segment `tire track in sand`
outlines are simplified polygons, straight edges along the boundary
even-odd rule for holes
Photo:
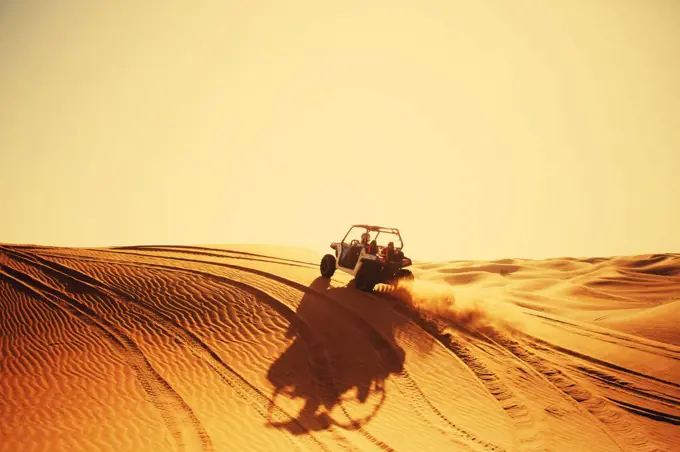
[[[212,451],[212,445],[209,437],[190,407],[172,387],[153,367],[134,341],[116,326],[105,321],[85,305],[31,276],[4,264],[0,264],[0,274],[12,283],[31,292],[38,298],[84,323],[104,336],[123,356],[133,370],[138,380],[158,411],[173,439],[177,451],[195,450]]]
[[[562,373],[557,369],[545,372],[541,371],[529,361],[522,359],[522,356],[535,356],[511,338],[501,332],[494,332],[493,337],[477,331],[472,331],[457,325],[450,325],[422,314],[418,311],[404,305],[398,305],[398,309],[402,310],[435,338],[461,358],[505,408],[510,400],[509,408],[516,412],[516,416],[520,426],[524,424],[535,425],[525,404],[517,404],[518,399],[506,385],[482,361],[477,358],[469,347],[459,338],[451,332],[444,332],[453,328],[459,332],[474,337],[494,346],[499,352],[514,359],[523,364],[523,368],[535,375],[557,394],[568,401],[587,419],[596,424],[599,428],[612,442],[619,450],[626,450],[608,429],[606,423],[602,422],[602,418],[583,406],[573,397],[551,379],[552,373]],[[508,347],[509,343],[515,346],[511,351]],[[503,403],[509,394],[512,398]],[[537,443],[528,438],[530,443]]]
[[[653,443],[643,429],[639,426],[634,418],[628,418],[626,412],[616,404],[590,390],[562,369],[553,365],[546,359],[531,351],[529,343],[523,344],[511,338],[498,336],[490,340],[501,346],[519,360],[526,364],[549,384],[570,400],[601,426],[601,430],[622,450],[628,450],[611,433],[615,432],[620,437],[628,439],[627,443],[638,445],[637,450],[653,452],[663,450],[659,444]]]
[[[395,304],[394,309],[412,321],[437,342],[456,356],[477,379],[485,389],[497,402],[512,421],[515,432],[519,432],[517,439],[519,451],[528,451],[545,450],[545,438],[548,433],[541,430],[522,397],[517,394],[493,371],[481,360],[477,358],[472,350],[462,339],[458,338],[437,321],[408,306],[400,304]],[[381,294],[391,294],[391,290],[382,290]]]
[[[139,246],[117,247],[111,249],[146,251],[173,252],[187,254],[209,256],[214,257],[255,261],[300,267],[307,268],[318,268],[318,263],[312,263],[304,261],[282,258],[260,254],[233,250],[225,248],[225,249],[203,247],[195,246],[150,245],[148,246]],[[248,257],[242,257],[234,256],[234,254]]]
[[[202,360],[229,386],[243,399],[249,403],[264,419],[269,420],[268,414],[273,414],[277,422],[293,422],[302,430],[306,430],[295,417],[291,416],[278,406],[274,406],[273,413],[268,413],[271,409],[271,399],[255,387],[229,365],[212,349],[193,333],[180,325],[171,318],[121,291],[110,287],[93,277],[73,268],[50,260],[41,256],[8,250],[4,250],[25,262],[44,268],[65,278],[99,292],[104,295],[121,301],[129,308],[132,315],[145,322],[152,322],[165,331],[169,333],[185,346],[197,357]],[[309,440],[304,436],[299,439],[304,443],[313,443],[307,445],[326,451],[330,450],[310,433]],[[295,448],[299,450],[304,450],[295,438],[285,435]],[[80,260],[76,257],[72,259]]]

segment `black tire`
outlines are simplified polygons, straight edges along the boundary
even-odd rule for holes
[[[374,288],[378,281],[379,275],[379,267],[372,262],[364,262],[360,270],[357,274],[355,278],[355,287],[359,290],[366,292],[371,292]]]
[[[331,278],[334,274],[336,269],[336,257],[330,254],[326,254],[322,259],[320,265],[320,269],[321,275],[327,278]]]
[[[391,285],[395,287],[397,287],[401,281],[412,281],[414,280],[414,276],[410,270],[406,269],[400,269],[395,272],[393,280],[391,281]]]

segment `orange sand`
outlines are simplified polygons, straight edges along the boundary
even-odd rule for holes
[[[395,289],[379,286],[373,295],[353,290],[348,276],[338,272],[330,282],[319,277],[318,256],[305,250],[259,246],[161,247],[126,247],[106,250],[13,246],[0,246],[0,451],[97,451],[380,450],[631,451],[680,450],[680,255],[663,255],[592,259],[513,260],[416,264],[416,282]]]

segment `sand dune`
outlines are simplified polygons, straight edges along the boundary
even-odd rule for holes
[[[458,261],[415,264],[416,281],[395,289],[380,285],[373,295],[353,290],[349,276],[338,273],[331,282],[319,277],[318,255],[305,249],[264,246],[145,246],[102,249],[78,249],[9,245],[0,247],[0,331],[2,354],[0,373],[0,451],[139,451],[329,450],[680,451],[680,258],[678,254],[599,258],[564,258],[545,260]]]

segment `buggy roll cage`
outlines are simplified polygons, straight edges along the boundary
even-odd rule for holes
[[[399,231],[397,228],[391,228],[387,227],[377,226],[359,224],[357,225],[352,225],[340,243],[344,244],[347,237],[354,228],[360,228],[365,229],[369,232],[379,232],[372,240],[376,240],[380,233],[382,232],[394,234],[399,238],[400,246],[395,247],[399,249],[403,249],[404,243]]]

